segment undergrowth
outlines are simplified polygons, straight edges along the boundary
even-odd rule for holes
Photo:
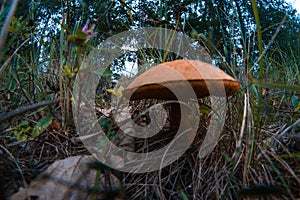
[[[203,33],[193,32],[188,34],[208,51],[215,65],[240,81],[241,90],[228,100],[225,126],[218,144],[210,154],[201,160],[197,155],[207,127],[207,119],[200,120],[197,138],[185,154],[172,164],[158,171],[140,174],[121,173],[120,178],[127,196],[131,199],[229,199],[246,198],[295,199],[300,198],[300,121],[300,91],[299,52],[282,50],[275,42],[276,34],[266,45],[263,40],[263,32],[256,2],[252,0],[252,4],[255,20],[256,31],[249,38],[243,37],[237,40],[244,40],[242,45],[237,42],[234,34],[229,38],[225,34],[223,39],[232,46],[224,56]],[[96,46],[96,41],[88,38],[86,32],[79,27],[84,26],[85,21],[79,21],[75,24],[67,24],[69,15],[59,21],[62,27],[56,37],[43,37],[43,30],[28,25],[28,19],[14,17],[8,31],[8,38],[1,57],[0,92],[0,106],[3,113],[43,101],[55,99],[59,100],[45,107],[34,110],[28,109],[8,119],[0,118],[0,136],[1,172],[5,174],[5,188],[9,196],[21,186],[25,186],[48,165],[56,159],[88,153],[78,138],[71,114],[72,86],[78,71],[88,53]],[[101,118],[105,110],[109,110],[111,96],[116,94],[117,90],[106,90],[114,88],[114,82],[124,71],[123,63],[137,59],[139,64],[148,62],[155,64],[181,58],[170,53],[155,49],[144,49],[125,56],[111,65],[98,87],[96,103]],[[155,102],[131,102],[131,113],[140,113]],[[123,133],[106,117],[100,123],[116,136]],[[148,143],[155,142],[162,146],[173,137],[172,131],[166,130],[163,138],[158,137]],[[144,141],[135,141],[140,151],[147,148]],[[190,26],[177,19],[175,30],[179,27]],[[284,17],[280,24],[276,24],[279,30],[287,21]],[[5,15],[4,10],[0,15],[2,23]],[[163,7],[159,7],[159,13],[163,16]],[[238,21],[233,25],[243,29]],[[247,33],[240,32],[235,34],[243,36]],[[223,59],[230,56],[230,62]],[[240,18],[234,16],[235,20]]]

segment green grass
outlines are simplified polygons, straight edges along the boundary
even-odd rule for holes
[[[212,58],[219,58],[218,66],[240,81],[241,89],[235,96],[229,99],[226,120],[226,124],[218,145],[211,154],[203,159],[199,159],[197,146],[201,145],[202,138],[201,134],[207,125],[204,118],[201,122],[198,137],[193,147],[176,162],[158,172],[151,172],[144,174],[122,174],[122,183],[127,193],[133,198],[139,199],[146,196],[154,198],[173,196],[178,199],[205,199],[210,198],[237,199],[240,194],[249,195],[247,188],[256,189],[264,196],[276,196],[280,198],[299,198],[300,177],[299,160],[299,152],[294,152],[284,144],[284,140],[290,138],[292,133],[288,132],[281,138],[276,137],[282,133],[281,127],[290,125],[299,118],[299,113],[294,112],[292,101],[293,96],[300,96],[300,89],[299,52],[282,50],[279,45],[274,44],[278,32],[275,32],[269,44],[264,44],[264,32],[269,29],[261,30],[260,14],[255,0],[251,0],[252,4],[256,30],[253,38],[242,38],[244,43],[242,48],[236,45],[234,35],[229,38],[224,32],[224,44],[230,44],[226,51],[226,55],[237,55],[237,49],[241,48],[242,52],[238,57],[233,56],[229,62],[220,59],[225,56],[222,49],[217,49],[212,42],[201,34],[193,33],[196,41],[202,44],[213,53]],[[30,126],[34,127],[41,118],[51,115],[58,121],[62,122],[62,135],[70,129],[74,129],[70,107],[73,82],[75,77],[68,74],[65,67],[69,67],[70,72],[76,74],[75,69],[80,67],[85,57],[91,49],[89,45],[84,47],[73,43],[69,40],[70,33],[76,36],[76,32],[85,22],[81,21],[74,24],[67,24],[67,18],[64,22],[64,27],[74,27],[68,32],[63,28],[56,38],[51,38],[50,45],[41,46],[33,30],[26,28],[25,19],[14,19],[12,27],[22,26],[18,35],[8,32],[10,36],[1,61],[0,80],[0,99],[1,113],[16,109],[25,105],[55,98],[60,98],[60,107],[50,108],[29,112],[2,124],[0,137],[8,147],[11,142],[16,142],[17,138],[11,137],[7,139],[13,133],[8,130],[15,130],[25,119],[30,122]],[[146,63],[152,59],[157,63],[177,59],[177,55],[158,49],[142,49],[134,54],[142,61]],[[135,111],[143,110],[154,102],[134,102],[131,108]],[[110,94],[104,92],[97,100],[102,103],[103,107],[109,107]],[[111,84],[106,78],[100,91],[111,89]],[[158,12],[160,17],[164,18],[164,8],[160,0]],[[280,23],[274,24],[279,32],[287,20],[283,19]],[[139,144],[142,150],[146,149],[144,140]],[[118,128],[110,127],[111,131],[118,133]],[[271,189],[280,187],[280,194]],[[174,30],[183,22],[177,21]],[[246,37],[246,33],[241,32],[236,34]],[[242,30],[240,22],[236,21],[237,26]],[[159,138],[162,145],[166,138]],[[235,11],[233,19],[239,19]],[[3,13],[0,13],[0,18],[3,22]],[[255,47],[259,53],[254,55]],[[186,28],[195,28],[185,24]]]

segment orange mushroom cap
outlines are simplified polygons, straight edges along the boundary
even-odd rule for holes
[[[214,91],[212,95],[217,96],[221,96],[226,93],[226,96],[230,96],[237,92],[240,88],[239,82],[220,69],[210,64],[195,60],[176,60],[174,61],[162,63],[154,67],[143,73],[133,80],[123,92],[124,97],[131,100],[150,99],[156,99],[171,100],[176,99],[175,95],[171,92],[173,88],[179,88],[183,90],[187,87],[192,87],[195,93],[197,98],[200,98],[211,95],[207,86],[208,84],[214,87]]]

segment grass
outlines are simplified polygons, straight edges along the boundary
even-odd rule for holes
[[[198,156],[199,147],[203,141],[207,126],[207,118],[200,119],[197,137],[185,154],[172,164],[158,171],[140,174],[121,173],[117,176],[121,179],[126,194],[131,199],[198,199],[217,199],[260,198],[295,199],[300,197],[300,179],[299,150],[292,140],[299,132],[292,124],[299,119],[300,114],[295,112],[292,103],[292,98],[296,96],[300,98],[300,92],[299,81],[300,77],[298,52],[291,51],[285,52],[275,45],[276,49],[269,49],[276,36],[277,32],[268,45],[264,49],[263,35],[260,26],[259,12],[256,1],[252,0],[253,9],[257,31],[253,39],[258,43],[258,56],[252,58],[253,52],[246,47],[255,46],[249,39],[242,48],[242,54],[238,57],[232,57],[231,63],[218,59],[225,56],[211,42],[200,36],[195,40],[204,45],[208,49],[214,48],[215,55],[211,55],[219,61],[217,65],[238,79],[241,84],[241,90],[233,97],[228,100],[228,105],[225,126],[218,144],[210,155],[201,159]],[[70,138],[78,138],[74,134],[75,128],[69,118],[71,95],[71,88],[75,77],[68,75],[63,68],[75,60],[70,70],[74,72],[76,67],[80,66],[89,49],[83,49],[69,41],[66,32],[61,31],[59,37],[51,40],[49,47],[44,50],[49,56],[39,60],[40,52],[42,47],[35,43],[36,39],[33,33],[27,38],[18,38],[10,37],[9,44],[19,45],[12,51],[6,46],[7,53],[1,63],[0,80],[1,84],[0,93],[1,112],[17,109],[22,106],[40,101],[60,97],[61,104],[32,112],[26,112],[10,121],[4,121],[1,125],[1,147],[4,155],[0,160],[1,166],[0,171],[7,173],[5,189],[15,192],[18,188],[8,187],[13,182],[19,186],[27,184],[50,163],[57,159],[76,155],[89,154],[81,142],[71,142]],[[138,147],[137,152],[142,152],[166,145],[168,141],[172,140],[174,133],[170,130],[165,130],[162,137],[156,137],[145,140],[136,140],[134,144]],[[169,60],[176,59],[176,55],[157,49],[146,49],[138,52],[134,55],[145,63],[153,59],[157,63]],[[25,131],[32,129],[36,126],[39,119],[49,115],[53,116],[58,123],[55,127],[53,122],[44,133],[35,138],[30,137],[31,133]],[[101,85],[99,97],[99,102],[103,103],[99,109],[107,109],[111,94],[103,91],[112,87],[111,83],[104,81]],[[18,141],[10,130],[19,126],[25,120],[29,122],[20,132],[27,134],[29,139],[25,141]],[[137,115],[157,101],[132,102],[131,107],[132,112]],[[231,44],[229,55],[237,55],[237,46],[230,41],[234,40],[233,35],[226,43]],[[123,132],[112,124],[109,130],[117,136]],[[164,8],[160,2],[159,12],[162,18]],[[80,25],[77,23],[72,33],[75,34]],[[277,30],[286,22],[284,18]],[[274,60],[273,53],[281,59]],[[203,101],[209,106],[209,100]],[[19,172],[14,175],[13,170]],[[47,71],[42,73],[42,68]],[[29,32],[33,30],[25,29]],[[103,113],[98,114],[103,117]],[[37,52],[36,47],[40,48]]]

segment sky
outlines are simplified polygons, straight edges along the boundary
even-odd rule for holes
[[[292,4],[294,8],[296,8],[299,14],[300,12],[300,0],[286,0],[286,2],[288,2]]]

